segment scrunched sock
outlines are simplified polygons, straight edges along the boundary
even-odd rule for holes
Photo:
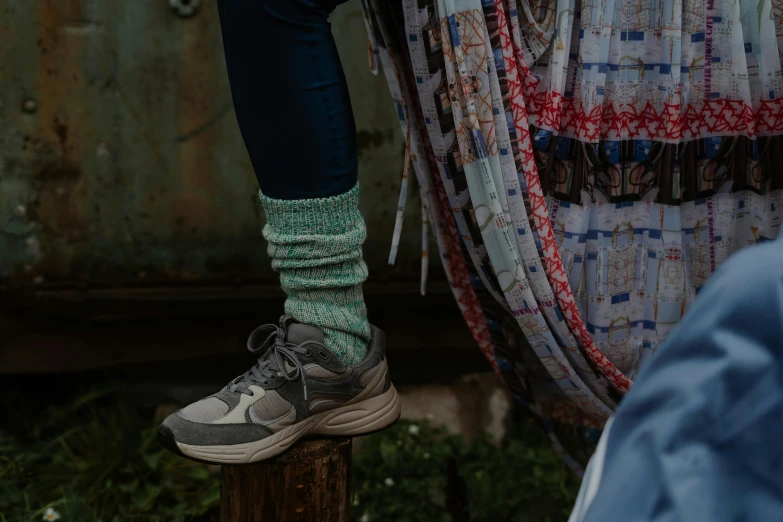
[[[262,233],[268,242],[268,253],[272,259],[272,267],[280,273],[281,285],[286,294],[285,313],[300,322],[317,326],[323,331],[326,344],[344,364],[357,364],[364,358],[371,334],[361,285],[367,279],[368,271],[362,255],[362,245],[366,237],[366,227],[358,206],[359,184],[348,192],[337,196],[315,199],[283,200],[260,196],[268,219]]]

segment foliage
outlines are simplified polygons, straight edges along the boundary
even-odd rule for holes
[[[371,436],[363,444],[353,464],[354,520],[381,522],[447,522],[453,519],[446,513],[447,461],[454,458],[467,491],[467,501],[471,522],[551,522],[567,520],[578,489],[578,481],[552,449],[539,427],[531,421],[523,420],[516,424],[504,448],[496,447],[488,433],[480,436],[467,445],[461,436],[446,435],[444,430],[425,425],[401,423],[387,431]],[[386,478],[391,478],[394,486],[385,485]]]
[[[51,408],[37,419],[26,441],[0,430],[0,522],[40,521],[47,507],[52,507],[59,513],[61,522],[135,521],[164,522],[218,518],[219,484],[216,476],[211,475],[207,467],[178,457],[161,448],[155,440],[155,427],[141,421],[135,409],[107,392],[95,391],[79,397],[66,408]]]
[[[183,459],[159,447],[148,415],[143,415],[111,389],[86,393],[65,406],[52,406],[33,418],[21,437],[0,427],[0,522],[39,522],[50,507],[60,515],[60,522],[99,522],[136,521],[163,522],[219,520],[219,476],[207,466]],[[466,487],[471,522],[565,521],[576,494],[577,481],[560,460],[536,425],[523,421],[517,424],[504,449],[494,445],[488,435],[480,436],[469,445],[459,436],[448,435],[441,429],[422,424],[399,423],[390,429],[363,439],[353,465],[353,521],[428,522],[451,521],[447,511],[447,462],[455,462]]]

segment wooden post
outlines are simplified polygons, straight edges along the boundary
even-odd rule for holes
[[[320,439],[301,442],[289,451],[270,460],[242,466],[221,466],[221,522],[349,522],[350,490],[351,438],[336,439]]]

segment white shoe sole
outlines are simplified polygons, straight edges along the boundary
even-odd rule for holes
[[[211,445],[205,446],[176,443],[182,453],[192,458],[217,464],[242,464],[255,462],[271,458],[287,450],[298,440],[306,435],[353,436],[374,432],[390,426],[399,418],[401,412],[399,398],[396,390],[392,384],[390,389],[380,395],[352,405],[341,407],[314,415],[296,424],[287,427],[262,440],[247,443],[231,445]]]

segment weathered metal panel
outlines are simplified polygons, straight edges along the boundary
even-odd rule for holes
[[[269,281],[273,279],[260,233],[262,217],[256,201],[256,182],[236,124],[227,81],[215,1],[205,0],[194,17],[181,18],[170,9],[168,0],[107,1],[103,0],[0,0],[0,279],[22,287],[59,285],[115,286],[132,283]],[[416,278],[419,266],[418,198],[412,193],[397,266],[386,266],[403,155],[403,142],[384,80],[367,72],[366,37],[357,2],[339,8],[333,19],[357,118],[361,151],[362,206],[370,233],[365,252],[373,278]],[[260,61],[267,49],[258,48]]]

